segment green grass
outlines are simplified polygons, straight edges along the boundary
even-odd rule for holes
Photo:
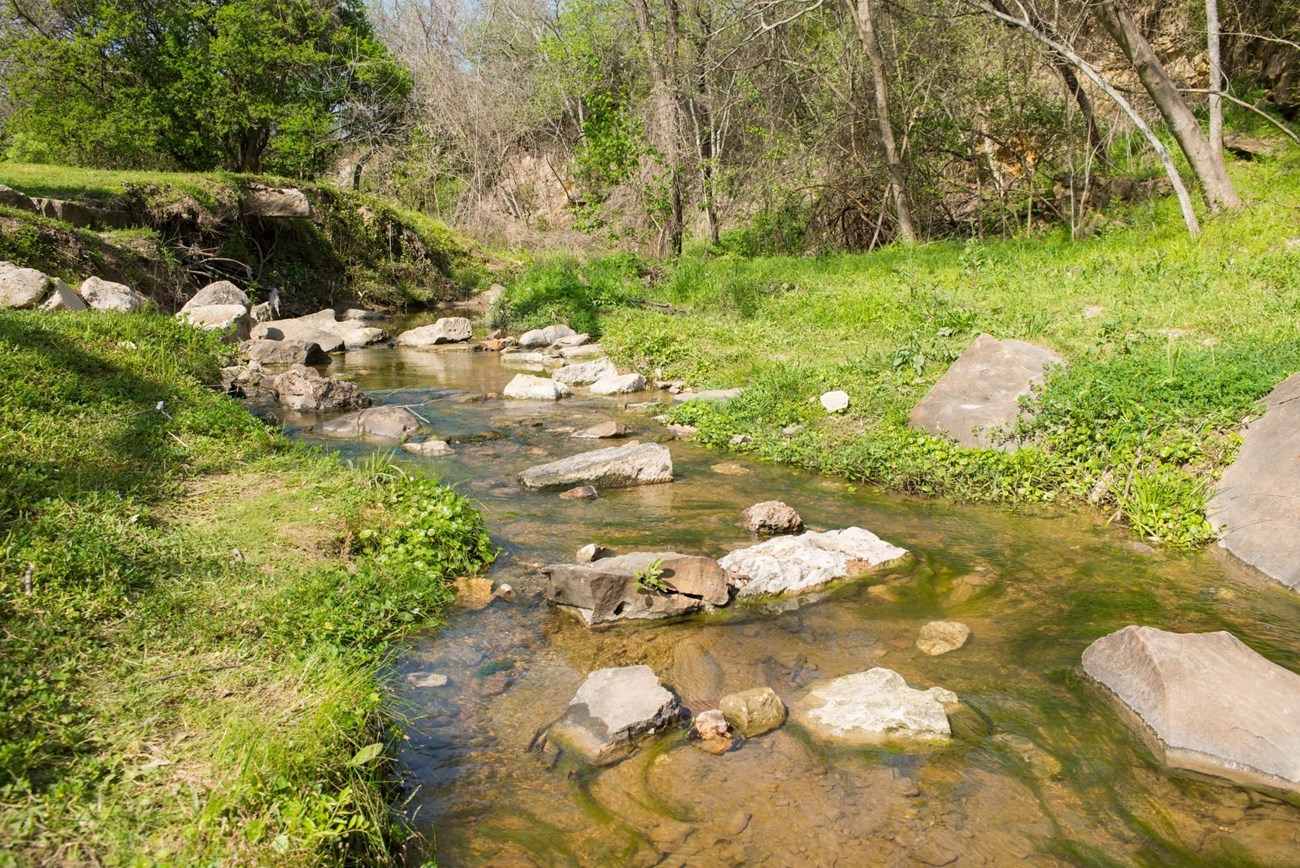
[[[359,469],[295,447],[213,389],[221,346],[216,339],[159,316],[0,314],[0,617],[0,831],[6,854],[0,861],[129,864],[239,862],[254,864],[383,863],[403,833],[390,813],[393,771],[385,757],[387,707],[381,678],[392,641],[413,626],[435,621],[452,594],[450,582],[492,559],[480,517],[463,498],[433,481],[407,477],[380,461]]]
[[[746,259],[732,256],[683,258],[651,285],[631,271],[600,291],[616,303],[599,307],[589,304],[590,287],[565,297],[576,281],[554,265],[536,270],[512,285],[501,307],[510,312],[531,305],[548,317],[595,316],[606,349],[623,365],[705,387],[748,386],[748,394],[726,406],[687,405],[673,411],[676,420],[698,425],[702,441],[725,448],[736,433],[754,438],[739,450],[904,491],[1007,502],[1083,501],[1100,481],[1100,506],[1144,535],[1178,545],[1198,545],[1212,537],[1204,513],[1207,489],[1236,450],[1238,425],[1276,383],[1300,365],[1300,154],[1291,149],[1265,163],[1233,163],[1232,173],[1250,207],[1240,213],[1207,219],[1201,239],[1186,236],[1173,201],[1160,201],[1108,214],[1093,237],[1074,241],[1063,228],[1007,241],[939,242],[866,254]],[[1034,401],[1039,415],[1019,433],[1028,445],[1015,453],[963,449],[907,428],[907,413],[980,332],[1049,346],[1071,361]],[[814,399],[829,389],[846,389],[853,403],[846,417],[827,418]],[[686,312],[676,316],[616,301],[646,296]],[[792,438],[780,432],[794,424],[806,427]]]

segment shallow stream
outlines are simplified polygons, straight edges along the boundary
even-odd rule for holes
[[[1163,768],[1081,670],[1080,653],[1094,639],[1133,622],[1179,631],[1230,630],[1264,655],[1294,670],[1300,668],[1300,599],[1262,581],[1215,552],[1186,555],[1153,550],[1089,513],[1037,515],[886,494],[676,441],[670,442],[677,479],[671,484],[605,492],[591,502],[520,490],[514,480],[523,468],[611,443],[570,438],[569,432],[612,418],[628,423],[642,441],[665,436],[648,415],[624,410],[625,400],[583,395],[553,403],[474,399],[501,389],[516,372],[491,352],[377,349],[350,352],[327,372],[355,380],[381,403],[412,404],[456,450],[450,457],[420,458],[398,451],[398,462],[456,484],[480,504],[503,555],[487,578],[518,589],[516,602],[492,601],[485,581],[467,587],[446,626],[417,635],[402,660],[396,682],[409,717],[402,757],[414,791],[407,808],[441,865],[525,865],[1300,864],[1300,802]],[[720,756],[705,754],[678,734],[666,735],[615,767],[594,771],[528,751],[536,733],[558,717],[591,669],[645,663],[695,711],[715,706],[724,693],[768,685],[788,701],[813,682],[879,666],[895,669],[914,687],[944,686],[962,697],[950,746],[925,749],[832,749],[809,741],[793,723]],[[713,615],[670,624],[638,623],[596,633],[542,601],[537,569],[594,542],[620,552],[668,549],[716,557],[754,542],[739,524],[743,508],[773,498],[793,505],[813,531],[859,525],[914,553],[902,565],[794,602],[734,606]],[[973,639],[957,652],[930,658],[913,646],[920,627],[937,618],[969,624]],[[430,672],[448,676],[446,687],[413,687],[406,675]],[[329,447],[364,455],[372,447],[333,443]],[[312,419],[289,418],[288,429],[300,432]]]

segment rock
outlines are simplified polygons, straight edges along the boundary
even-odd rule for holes
[[[591,361],[566,364],[555,371],[553,375],[555,379],[568,385],[581,385],[593,383],[604,378],[617,375],[617,370],[611,361],[606,358],[601,358]]]
[[[848,409],[850,402],[849,394],[841,390],[837,390],[824,393],[820,396],[819,400],[826,412],[831,414],[843,412]]]
[[[517,374],[507,385],[501,394],[507,398],[526,400],[540,400],[553,401],[572,395],[572,390],[563,383],[549,378],[532,376],[527,374]]]
[[[673,396],[673,403],[679,404],[694,400],[717,401],[726,401],[740,396],[745,391],[741,387],[722,390],[707,390],[699,392],[683,393]]]
[[[561,493],[559,496],[563,499],[570,499],[593,500],[598,498],[598,493],[596,489],[588,484],[570,489]]]
[[[79,202],[44,198],[33,199],[33,204],[37,212],[49,218],[63,221],[80,228],[90,228],[98,222],[99,215],[105,212],[101,209],[93,208]]]
[[[32,199],[25,194],[4,185],[0,185],[0,206],[34,213],[38,210]]]
[[[51,278],[51,284],[52,292],[48,299],[41,305],[41,309],[47,311],[83,311],[88,309],[87,305],[68,284],[57,278]]]
[[[517,341],[513,338],[489,338],[482,341],[477,344],[477,349],[481,351],[490,352],[500,352],[516,346]]]
[[[552,342],[552,346],[560,349],[585,345],[590,342],[589,334],[583,333],[561,337]]]
[[[699,432],[696,426],[676,424],[670,424],[665,427],[675,437],[681,439],[690,438]]]
[[[1027,764],[1035,776],[1044,779],[1058,777],[1063,771],[1063,766],[1058,759],[1028,738],[1010,733],[1000,733],[992,737],[992,742],[1006,749]]]
[[[328,364],[331,358],[315,342],[300,340],[281,340],[255,339],[241,343],[239,349],[241,356],[263,364],[276,365],[304,364],[309,365]]]
[[[646,390],[646,381],[644,376],[638,373],[630,373],[622,375],[608,375],[594,382],[590,387],[591,393],[599,395],[605,395],[624,394],[642,391]]]
[[[528,348],[550,346],[560,339],[574,336],[577,333],[566,325],[552,325],[541,329],[537,329],[526,332],[519,337],[519,345]]]
[[[294,188],[274,188],[258,184],[249,184],[246,188],[240,204],[241,213],[247,216],[254,216],[264,218],[307,218],[311,216],[311,206],[306,196],[301,190]]]
[[[502,583],[495,588],[492,592],[493,597],[508,603],[515,602],[518,596],[516,590],[510,585],[506,583]]]
[[[746,738],[753,738],[776,729],[781,726],[786,717],[787,709],[777,694],[769,687],[760,687],[724,696],[720,703],[720,709],[728,722],[736,731]]]
[[[573,434],[573,438],[586,439],[613,439],[625,437],[631,433],[631,429],[624,424],[614,421],[607,421]]]
[[[396,340],[396,345],[400,347],[423,348],[441,344],[467,342],[472,336],[472,326],[468,319],[461,317],[439,318],[435,323],[406,331],[399,335]]]
[[[660,444],[640,444],[633,442],[626,445],[595,450],[525,470],[519,477],[524,487],[534,489],[557,488],[582,484],[590,484],[599,488],[612,488],[672,482],[673,476],[672,458],[668,448]]]
[[[1228,632],[1180,634],[1145,626],[1130,626],[1096,640],[1083,653],[1084,671],[1107,689],[1140,724],[1140,732],[1159,759],[1167,765],[1218,776],[1241,783],[1300,791],[1300,676],[1265,659]]]
[[[345,349],[358,349],[382,343],[388,340],[388,333],[382,329],[375,327],[360,327],[340,334],[344,341]]]
[[[1286,379],[1264,398],[1266,413],[1248,425],[1238,457],[1223,473],[1218,487],[1209,504],[1208,515],[1213,525],[1222,535],[1220,545],[1238,559],[1279,583],[1295,591],[1300,591],[1300,501],[1295,496],[1300,479],[1300,400],[1300,373]]]
[[[975,340],[910,413],[911,426],[938,436],[948,436],[963,446],[1012,450],[1015,444],[999,442],[999,432],[1012,426],[1020,416],[1019,399],[1043,382],[1046,371],[1051,367],[1065,364],[1065,360],[1052,351],[1016,340],[998,340],[984,333]]]
[[[746,445],[752,442],[753,440],[752,436],[747,434],[738,434],[733,436],[729,440],[729,446],[736,447]]]
[[[728,751],[734,744],[734,740],[731,736],[728,722],[721,711],[714,709],[700,712],[692,721],[690,735],[695,745],[710,754],[719,755]]]
[[[406,675],[406,681],[411,687],[419,689],[441,688],[449,685],[449,678],[443,674],[428,672],[417,672]]]
[[[318,412],[327,410],[364,408],[370,406],[371,402],[355,383],[323,377],[316,369],[299,364],[295,364],[275,379],[275,388],[279,402],[292,410]]]
[[[250,318],[253,323],[261,323],[273,321],[274,315],[272,305],[268,302],[264,302],[250,307]]]
[[[45,298],[50,286],[49,278],[39,270],[19,267],[9,262],[0,262],[0,309],[9,308],[27,308],[35,306]]]
[[[404,451],[414,454],[427,457],[453,454],[453,450],[447,442],[439,439],[431,439],[422,441],[402,443],[402,447]]]
[[[818,589],[840,579],[857,577],[873,569],[893,563],[909,554],[906,550],[885,542],[865,529],[852,527],[842,530],[777,537],[727,555],[719,561],[720,565],[737,575],[738,596],[744,598],[799,593]]]
[[[547,566],[541,571],[547,580],[545,595],[550,602],[573,611],[590,627],[625,620],[656,620],[685,616],[703,608],[707,601],[701,596],[659,591],[644,587],[637,581],[658,561],[662,561],[663,580],[668,584],[674,577],[690,577],[693,572],[704,573],[704,569],[682,562],[702,560],[674,552],[642,552],[601,559],[591,564],[560,564]],[[679,576],[674,564],[683,571]]]
[[[970,629],[963,623],[952,621],[933,621],[923,626],[915,646],[927,655],[934,656],[945,654],[963,647],[970,635]]]
[[[177,318],[203,330],[233,330],[234,338],[240,340],[249,339],[250,323],[247,310],[244,306],[236,304],[220,304],[203,306],[188,307],[177,313]]]
[[[816,739],[829,742],[860,745],[894,742],[942,742],[950,739],[951,731],[946,709],[958,703],[956,695],[942,688],[934,687],[924,691],[909,687],[901,675],[886,668],[874,668],[867,671],[816,683],[791,708],[792,715]]]
[[[342,321],[378,322],[387,320],[391,318],[389,314],[379,311],[360,308],[347,308],[337,313],[337,318]]]
[[[315,314],[296,318],[272,320],[267,322],[259,322],[251,329],[251,339],[284,340],[295,340],[316,343],[325,353],[332,353],[345,348],[345,341],[340,332],[332,310],[324,310]],[[356,327],[349,323],[348,331]]]
[[[600,344],[586,344],[573,347],[562,347],[559,352],[562,358],[567,359],[589,358],[603,356],[605,355],[603,348]]]
[[[106,281],[96,277],[90,277],[83,282],[78,293],[91,309],[105,311],[133,312],[147,306],[149,302],[145,297],[131,288],[122,284]]]
[[[588,544],[577,551],[575,557],[576,562],[580,564],[590,563],[600,558],[608,556],[610,553],[607,549],[595,544]]]
[[[735,476],[748,475],[752,473],[751,469],[742,464],[731,462],[724,462],[710,466],[711,470],[722,475]]]
[[[683,713],[675,696],[664,688],[648,666],[637,665],[597,670],[591,673],[575,695],[566,711],[548,732],[548,740],[598,766],[610,765],[632,754],[641,740],[678,722]]]
[[[316,425],[313,430],[318,436],[342,439],[362,439],[372,442],[386,444],[401,443],[411,434],[424,428],[424,422],[408,408],[395,406],[382,406],[362,410]]]
[[[768,501],[753,505],[744,511],[742,515],[745,526],[751,533],[769,535],[796,534],[803,530],[803,521],[795,510],[781,501]]]
[[[246,308],[250,305],[249,297],[232,282],[223,280],[209,284],[200,290],[181,308],[181,312],[187,312],[193,309],[217,305],[236,305]]]

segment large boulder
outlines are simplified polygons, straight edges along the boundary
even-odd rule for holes
[[[365,346],[387,339],[387,334],[380,329],[362,326],[358,321],[337,322],[333,309],[324,309],[313,314],[295,318],[259,322],[252,328],[251,337],[255,339],[284,340],[301,340],[318,344],[322,350],[328,353],[351,347]]]
[[[237,305],[247,308],[250,302],[249,297],[232,282],[223,280],[209,284],[200,290],[181,308],[181,312],[187,312],[193,309],[217,305]]]
[[[86,304],[69,285],[59,278],[51,278],[51,294],[41,306],[42,311],[83,311],[89,309]]]
[[[421,348],[448,343],[458,343],[468,341],[472,335],[472,326],[468,319],[460,317],[447,317],[438,319],[435,323],[408,330],[397,337],[396,345],[400,347]]]
[[[148,306],[148,300],[142,295],[131,288],[122,284],[103,280],[97,277],[90,277],[83,282],[78,293],[91,309],[105,311],[133,312]]]
[[[634,442],[622,446],[603,448],[525,470],[519,477],[523,487],[535,489],[563,488],[583,484],[590,484],[599,488],[613,488],[672,482],[673,478],[672,456],[668,448],[660,444],[642,444]]]
[[[345,329],[340,329],[339,333],[344,341],[345,349],[358,349],[376,345],[387,341],[389,337],[388,333],[381,328],[370,326],[362,326],[357,328]],[[340,327],[347,324],[340,323]]]
[[[1300,675],[1265,659],[1228,632],[1180,634],[1145,626],[1130,626],[1096,640],[1082,654],[1084,672],[1105,687],[1140,724],[1139,731],[1164,764],[1227,778],[1242,783],[1300,790]]]
[[[250,184],[246,189],[240,203],[241,214],[265,218],[306,218],[311,216],[310,202],[301,190],[294,188],[274,188],[258,184]]]
[[[9,262],[0,262],[0,309],[9,308],[24,308],[33,307],[45,299],[49,286],[49,278],[39,270],[20,267]]]
[[[316,370],[301,364],[296,364],[275,379],[275,389],[279,403],[292,410],[317,412],[329,410],[366,408],[370,406],[371,401],[355,383],[324,377]]]
[[[282,340],[255,339],[242,342],[239,348],[241,356],[263,364],[278,365],[304,364],[309,365],[328,364],[331,358],[315,342],[300,340]]]
[[[549,378],[532,376],[527,374],[517,374],[506,386],[502,393],[504,397],[513,399],[554,401],[572,394],[572,390],[563,383]]]
[[[212,305],[187,307],[178,312],[177,317],[199,328],[206,330],[220,330],[233,329],[236,339],[243,340],[248,339],[250,324],[247,308],[238,304],[216,304]]]
[[[591,384],[590,389],[593,394],[602,395],[626,394],[645,390],[647,384],[644,376],[638,373],[631,373],[622,375],[608,375]]]
[[[526,332],[519,337],[519,346],[527,348],[546,347],[561,339],[573,336],[577,333],[566,325],[552,325],[541,329],[537,329]]]
[[[1217,490],[1209,504],[1208,517],[1222,536],[1220,544],[1238,559],[1292,590],[1300,591],[1300,500],[1295,496],[1300,487],[1300,399],[1300,373],[1283,380],[1264,400],[1266,413],[1248,425],[1238,457],[1223,473]]]
[[[659,620],[685,616],[710,605],[724,605],[729,601],[728,575],[711,559],[670,552],[641,552],[599,559],[587,564],[554,564],[541,570],[546,578],[545,596],[551,603],[565,608],[593,627],[626,620]],[[642,582],[649,577],[658,588]]]
[[[1029,395],[1034,387],[1042,383],[1048,368],[1065,364],[1065,360],[1050,350],[1017,340],[999,340],[982,333],[911,411],[910,425],[938,436],[947,436],[963,446],[1009,450],[1015,446],[1001,441],[1000,433],[1015,424],[1021,412],[1020,398]]]
[[[739,597],[749,598],[800,593],[816,590],[838,580],[858,577],[874,569],[896,562],[908,554],[907,550],[884,541],[865,529],[851,527],[846,529],[773,538],[751,547],[732,552],[719,561],[722,567],[735,574]]]
[[[958,697],[950,691],[936,686],[923,691],[909,687],[900,673],[884,668],[874,668],[866,671],[816,683],[791,706],[792,717],[816,739],[828,742],[856,745],[883,744],[893,742],[945,742],[952,733],[946,711],[958,703]]]
[[[562,749],[570,751],[593,765],[602,766],[613,764],[633,753],[640,741],[680,721],[684,713],[676,697],[661,685],[653,670],[643,665],[596,670],[591,673],[575,695],[565,712],[548,731],[548,740]]]
[[[553,372],[553,378],[570,386],[593,383],[606,377],[617,375],[617,370],[612,362],[606,358],[601,358],[590,361],[567,364]]]
[[[312,429],[318,436],[340,439],[359,439],[381,444],[395,444],[403,442],[409,436],[425,427],[422,419],[407,408],[398,406],[383,406],[361,410],[317,425]]]

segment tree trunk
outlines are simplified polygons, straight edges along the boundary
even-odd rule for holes
[[[1162,115],[1201,184],[1203,193],[1212,212],[1241,206],[1241,202],[1221,161],[1215,158],[1208,141],[1191,110],[1159,61],[1154,51],[1127,10],[1119,6],[1117,0],[1104,0],[1099,6],[1101,22],[1136,70],[1145,89]]]
[[[1074,98],[1084,119],[1090,152],[1094,161],[1103,168],[1109,166],[1109,160],[1105,150],[1105,143],[1091,101],[1069,62],[1058,54],[1051,62],[1068,90]]]
[[[1224,146],[1223,141],[1224,127],[1222,91],[1225,79],[1222,68],[1218,6],[1217,0],[1206,0],[1207,36],[1207,49],[1210,79],[1208,103],[1209,113],[1209,144],[1215,159],[1223,165],[1224,157]]]
[[[633,0],[640,38],[650,68],[654,119],[652,140],[660,152],[665,164],[669,213],[660,244],[660,255],[678,256],[682,250],[684,230],[684,206],[681,150],[682,124],[677,54],[678,12],[676,0],[665,0],[665,43],[661,52],[656,42],[649,0]]]
[[[896,144],[891,119],[891,107],[883,56],[874,20],[871,0],[857,0],[856,18],[860,39],[871,66],[874,88],[875,107],[878,118],[879,134],[889,176],[890,190],[893,199],[901,239],[906,243],[914,243],[917,237],[906,192],[903,168]]]

